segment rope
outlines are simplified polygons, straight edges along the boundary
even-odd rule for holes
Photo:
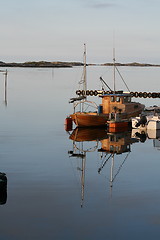
[[[126,87],[129,92],[130,92],[130,91],[126,83],[121,74],[116,66],[115,67],[122,80]]]
[[[113,182],[119,173],[123,165],[127,159],[130,153],[131,152],[129,152],[120,166],[117,172],[114,177],[112,182]]]

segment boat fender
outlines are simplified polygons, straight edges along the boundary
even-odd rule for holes
[[[67,117],[65,120],[65,129],[67,132],[72,130],[73,122],[71,117]]]

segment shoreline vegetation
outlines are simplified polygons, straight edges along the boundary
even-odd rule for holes
[[[21,63],[17,63],[13,62],[11,63],[7,63],[0,61],[0,67],[24,67],[35,68],[71,68],[77,66],[83,66],[83,63],[79,62],[56,62],[38,61],[33,61]],[[120,66],[137,67],[160,67],[160,64],[154,64],[140,63],[134,62],[132,63],[115,63],[116,66]],[[113,63],[103,63],[101,64],[87,64],[87,66],[113,66]]]

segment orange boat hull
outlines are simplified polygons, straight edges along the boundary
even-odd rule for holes
[[[109,119],[109,114],[104,114],[92,113],[88,113],[78,112],[71,115],[70,116],[74,122],[78,127],[90,127],[103,126],[107,126],[107,122]],[[129,119],[129,118],[138,116],[142,111],[142,107],[141,109],[138,109],[137,111],[125,113],[121,113],[121,118],[124,119]]]
[[[107,125],[107,121],[109,117],[109,114],[100,114],[102,115],[95,113],[84,113],[78,112],[80,113],[76,113],[71,115],[70,116],[75,123],[78,127],[90,127],[103,126]]]

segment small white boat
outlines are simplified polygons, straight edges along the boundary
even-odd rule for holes
[[[150,130],[156,130],[160,129],[160,115],[150,115],[146,116],[136,117],[132,118],[132,128],[137,128],[145,130],[145,129]]]

